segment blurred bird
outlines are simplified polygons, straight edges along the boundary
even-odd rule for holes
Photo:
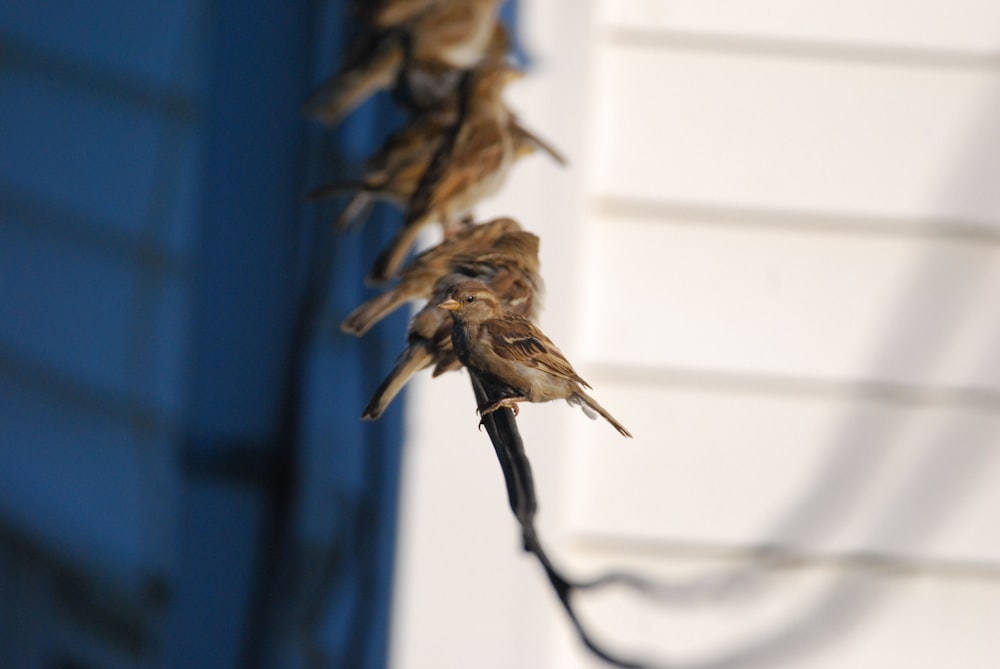
[[[499,43],[497,34],[504,31],[496,19],[503,0],[408,0],[400,2],[383,2],[374,8],[360,11],[360,17],[369,24],[338,74],[323,83],[304,105],[307,114],[329,124],[336,123],[376,92],[396,86],[414,87],[403,96],[425,106],[443,93],[441,82],[452,70],[464,70],[474,67],[492,50],[507,46],[506,36]],[[422,91],[421,83],[429,87]]]
[[[375,392],[361,418],[377,419],[414,373],[434,364],[433,377],[461,367],[452,345],[452,320],[447,313],[436,306],[446,298],[454,285],[474,277],[491,285],[504,308],[525,316],[534,316],[539,309],[542,281],[539,274],[538,251],[538,237],[524,230],[513,230],[500,237],[494,245],[492,251],[485,253],[470,252],[456,257],[451,265],[454,270],[436,281],[430,301],[414,317],[408,330],[407,345],[393,369]]]
[[[539,238],[531,232],[518,230],[506,233],[497,239],[488,251],[465,251],[455,256],[451,263],[451,271],[468,279],[477,279],[487,284],[498,297],[504,309],[528,318],[535,318],[540,310],[544,286],[539,270]]]
[[[386,201],[405,211],[435,154],[441,148],[443,136],[450,131],[457,118],[456,110],[449,108],[429,111],[390,135],[376,154],[366,161],[363,175],[360,179],[336,181],[313,189],[306,196],[310,202],[352,192],[351,198],[337,217],[334,227],[339,231],[344,230],[376,201]],[[564,157],[547,142],[521,124],[518,119],[511,117],[507,127],[513,143],[514,158],[521,158],[540,150],[548,154],[560,165],[566,165]]]
[[[314,200],[349,192],[356,193],[338,219],[338,229],[342,229],[374,200],[386,200],[405,210],[416,194],[429,169],[435,166],[435,157],[449,144],[454,145],[471,107],[475,106],[480,116],[487,110],[497,109],[509,116],[500,99],[503,88],[522,73],[507,66],[501,57],[488,59],[472,72],[463,75],[463,85],[437,104],[421,111],[406,125],[390,134],[377,152],[366,161],[362,177],[354,180],[341,180],[316,188],[307,194],[307,199]]]
[[[493,402],[477,408],[481,416],[505,407],[513,409],[516,416],[519,402],[543,402],[564,398],[569,404],[579,406],[592,419],[599,414],[624,436],[631,437],[627,429],[583,390],[590,387],[575,371],[560,350],[529,320],[512,312],[504,310],[496,294],[482,281],[468,280],[453,285],[446,298],[437,306],[452,313],[453,323],[452,337],[454,350],[460,360],[480,382]]]
[[[485,252],[505,234],[522,230],[515,220],[508,218],[499,218],[482,224],[466,226],[447,237],[439,244],[416,256],[400,273],[398,283],[391,289],[365,302],[347,316],[340,327],[343,331],[360,336],[364,334],[380,320],[407,301],[430,297],[436,282],[442,277],[455,271],[455,265],[460,262],[466,268],[470,254],[474,258],[481,252]],[[474,270],[467,276],[479,276]],[[537,266],[537,248],[534,261]]]
[[[506,67],[479,67],[471,75],[469,90],[465,92],[466,113],[460,115],[457,124],[442,137],[414,189],[408,202],[403,226],[376,260],[369,275],[371,282],[382,284],[394,275],[404,260],[419,232],[426,225],[436,221],[444,224],[470,215],[474,206],[497,191],[502,186],[513,163],[519,156],[510,127],[510,113],[499,97],[512,71]]]
[[[387,201],[402,209],[406,208],[443,138],[454,123],[451,117],[426,114],[388,136],[379,150],[366,161],[361,179],[340,180],[318,187],[307,193],[307,199],[313,201],[347,193],[353,193],[352,197],[337,218],[335,228],[340,231],[345,229],[376,201]]]

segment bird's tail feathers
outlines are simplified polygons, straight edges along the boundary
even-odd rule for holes
[[[312,189],[306,193],[305,198],[308,202],[318,201],[365,189],[365,184],[361,181],[357,179],[343,179],[334,181]]]
[[[429,366],[433,361],[433,356],[427,348],[422,346],[410,345],[403,353],[392,370],[376,390],[361,417],[367,420],[374,420],[380,417],[388,406],[415,373]]]
[[[522,125],[519,121],[515,120],[512,125],[512,129],[515,137],[518,141],[518,153],[529,153],[534,150],[540,150],[548,155],[560,166],[565,167],[568,162],[561,152],[529,129]]]
[[[389,281],[397,272],[405,260],[409,251],[415,242],[419,232],[426,220],[418,220],[406,223],[397,233],[377,258],[368,276],[368,282],[375,285],[380,285]]]
[[[631,438],[631,433],[596,401],[582,390],[578,390],[566,400],[570,405],[580,406],[584,413],[593,420],[599,415],[609,422],[616,430],[624,436]]]
[[[306,196],[307,201],[315,201],[350,193],[354,194],[335,220],[334,227],[337,232],[342,232],[347,229],[354,220],[367,214],[375,202],[376,194],[367,187],[365,183],[359,180],[340,180],[316,188],[308,192]]]
[[[400,298],[397,291],[388,291],[367,301],[352,311],[341,324],[341,331],[358,336],[362,336],[381,320],[401,305],[406,300]]]
[[[380,40],[378,44],[372,46],[370,56],[325,82],[313,94],[305,104],[303,110],[306,115],[326,124],[332,125],[338,123],[377,91],[391,87],[395,80],[404,56],[401,46],[394,40]]]
[[[351,199],[338,217],[335,224],[335,229],[339,232],[346,230],[352,222],[360,217],[366,217],[375,203],[375,198],[370,191],[364,190],[356,193]]]

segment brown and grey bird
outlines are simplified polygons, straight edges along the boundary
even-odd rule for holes
[[[580,406],[589,417],[594,418],[599,414],[624,436],[631,437],[627,429],[584,390],[591,388],[575,371],[560,350],[531,321],[510,311],[505,311],[495,293],[483,282],[471,280],[457,283],[450,290],[446,299],[439,303],[440,308],[451,312],[453,323],[452,337],[455,353],[486,390],[493,402],[477,408],[481,416],[505,407],[513,409],[516,415],[519,402],[544,402],[563,398],[571,405]]]
[[[477,279],[487,284],[498,297],[504,309],[528,318],[535,318],[540,310],[544,286],[539,270],[539,238],[531,232],[519,230],[508,232],[498,238],[488,250],[475,252],[464,251],[454,256],[450,265],[452,273],[471,279]]]
[[[499,218],[488,222],[463,227],[446,237],[442,242],[418,255],[400,272],[398,283],[392,288],[363,303],[346,317],[341,326],[343,331],[360,336],[397,308],[408,301],[429,298],[437,281],[445,275],[461,270],[466,272],[468,276],[479,276],[480,272],[474,265],[475,258],[488,253],[490,248],[500,239],[509,233],[522,231],[520,225],[512,218]],[[537,242],[533,257],[526,261],[537,265]]]
[[[385,201],[405,210],[441,143],[444,136],[454,124],[453,116],[428,113],[421,116],[402,128],[390,134],[376,153],[365,162],[362,176],[357,179],[340,180],[315,188],[305,196],[311,201],[351,193],[351,198],[338,216],[335,226],[336,230],[344,230],[376,201]]]
[[[471,73],[472,84],[466,93],[467,111],[441,138],[414,188],[407,204],[404,223],[375,262],[368,278],[375,283],[384,283],[395,275],[423,227],[435,221],[444,224],[470,216],[475,206],[501,188],[513,164],[521,155],[510,127],[511,114],[501,99],[501,93],[512,71],[504,65],[485,64]]]
[[[468,74],[468,82],[443,102],[418,114],[404,126],[389,135],[377,152],[366,161],[360,179],[340,180],[315,188],[306,195],[312,201],[351,192],[353,196],[338,218],[337,229],[343,229],[374,201],[388,201],[414,217],[433,207],[433,213],[451,219],[460,218],[474,205],[475,187],[496,172],[504,157],[509,161],[526,153],[527,135],[506,126],[510,115],[501,99],[502,88],[521,74],[501,61],[490,59]]]
[[[446,299],[454,285],[473,277],[492,285],[504,308],[525,316],[534,316],[538,310],[543,289],[538,260],[538,237],[528,231],[514,230],[500,236],[489,252],[461,254],[454,258],[451,267],[454,271],[438,279],[428,302],[414,317],[408,330],[407,347],[399,357],[395,366],[375,392],[362,417],[368,419],[377,419],[414,373],[433,365],[433,377],[461,367],[452,345],[452,320],[446,311],[437,308],[437,304]]]
[[[315,188],[307,194],[307,200],[314,201],[339,195],[352,194],[350,199],[337,218],[335,228],[340,231],[344,230],[376,201],[386,201],[405,211],[436,152],[440,149],[443,136],[450,131],[457,118],[455,111],[449,108],[440,108],[426,112],[388,137],[378,151],[366,161],[363,176],[359,179],[338,181]],[[527,128],[517,118],[511,117],[507,126],[516,160],[541,150],[561,166],[566,164],[565,158],[549,143]]]
[[[392,88],[400,82],[408,86],[425,78],[433,82],[432,87],[439,87],[439,80],[451,70],[465,70],[476,66],[496,45],[499,8],[503,0],[410,0],[406,2],[386,2],[377,7],[357,12],[367,25],[354,45],[342,69],[318,88],[305,104],[306,114],[329,124],[337,123],[377,91]],[[426,105],[441,93],[422,94],[418,89],[408,95]]]

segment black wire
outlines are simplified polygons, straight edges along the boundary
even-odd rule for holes
[[[592,588],[605,582],[599,579],[582,584],[570,580],[552,562],[539,539],[534,521],[537,510],[537,501],[530,464],[512,411],[505,407],[483,416],[482,421],[497,454],[505,479],[511,509],[520,526],[524,550],[534,555],[543,567],[550,583],[582,642],[593,653],[610,664],[625,669],[646,669],[651,666],[645,662],[621,656],[607,649],[593,637],[579,618],[573,599],[574,593],[579,590]],[[484,406],[499,398],[491,397],[474,375],[470,375],[477,406]],[[620,575],[606,582],[621,581]]]

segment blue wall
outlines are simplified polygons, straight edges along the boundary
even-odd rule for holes
[[[380,210],[361,233],[331,239],[328,207],[304,208],[300,196],[308,186],[358,162],[398,118],[382,98],[361,109],[338,134],[308,126],[298,112],[311,85],[333,70],[345,36],[341,2],[254,3],[199,0],[162,2],[16,0],[0,4],[0,667],[15,669],[70,667],[380,667],[385,664],[401,432],[400,403],[374,425],[357,420],[369,394],[398,353],[405,316],[400,314],[362,340],[344,337],[335,325],[366,294],[360,278],[391,228],[393,213]]]

